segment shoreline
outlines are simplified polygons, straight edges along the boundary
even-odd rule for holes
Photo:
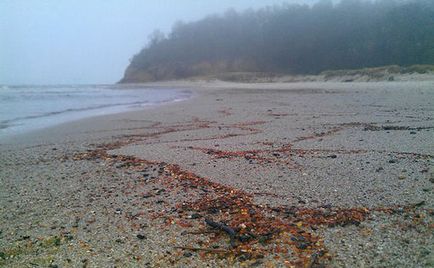
[[[362,266],[387,266],[404,267],[434,263],[432,250],[433,198],[432,140],[434,121],[432,112],[433,82],[250,84],[180,81],[153,84],[163,86],[190,87],[193,94],[188,100],[163,105],[150,109],[85,119],[23,135],[8,144],[1,143],[0,179],[3,186],[1,190],[0,250],[6,258],[0,258],[4,265],[55,264],[61,266],[156,266],[160,265],[191,266],[290,265]],[[225,222],[235,233],[234,237],[223,231],[213,230],[204,218],[216,223]]]
[[[0,129],[0,145],[3,140],[9,140],[17,136],[30,136],[32,132],[37,132],[41,130],[53,128],[77,121],[104,116],[111,116],[115,114],[125,113],[145,110],[169,103],[183,101],[192,97],[192,92],[182,89],[175,89],[167,87],[163,90],[168,90],[173,91],[174,97],[170,99],[165,99],[157,101],[151,99],[133,103],[115,104],[100,105],[95,107],[85,107],[81,109],[71,109],[63,111],[54,111],[38,116],[26,116],[14,119],[10,119],[2,121],[8,123],[20,120],[26,120],[33,119],[33,120],[16,125],[5,125],[3,129]],[[110,87],[109,85],[93,85],[93,87],[103,87],[120,90],[131,89],[129,86],[118,86],[114,85]],[[142,85],[142,86],[132,89],[139,90],[158,90],[158,89]],[[35,122],[35,118],[40,120],[49,118],[49,120]]]
[[[0,146],[10,143],[17,145],[20,143],[34,143],[39,141],[33,141],[31,135],[44,136],[51,131],[58,132],[63,128],[74,129],[81,122],[86,123],[89,129],[89,121],[95,121],[99,119],[106,119],[103,121],[109,121],[112,116],[122,118],[124,114],[126,118],[130,115],[137,115],[149,109],[158,109],[163,106],[189,101],[204,94],[214,91],[237,90],[253,90],[259,88],[266,90],[274,90],[291,91],[297,93],[302,93],[307,90],[312,90],[324,93],[331,93],[344,90],[349,87],[355,90],[377,90],[378,88],[392,90],[397,85],[417,86],[422,88],[434,86],[434,80],[412,81],[401,81],[354,82],[350,83],[336,82],[294,82],[290,83],[284,82],[256,83],[245,83],[214,80],[209,81],[203,80],[194,81],[188,80],[176,80],[170,81],[142,83],[124,84],[118,84],[120,88],[128,87],[140,89],[141,88],[156,88],[181,90],[188,90],[191,95],[186,99],[171,101],[158,104],[152,104],[148,106],[132,110],[103,115],[95,115],[40,128],[31,130],[17,134],[14,138],[8,137],[0,141]],[[111,86],[117,86],[117,83]]]

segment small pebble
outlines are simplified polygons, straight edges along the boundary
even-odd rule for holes
[[[297,243],[296,246],[297,248],[303,250],[303,249],[307,249],[308,246],[310,246],[306,243],[300,242],[302,243]]]
[[[203,217],[199,214],[195,213],[191,215],[188,217],[191,219],[197,219]]]
[[[137,234],[137,236],[136,237],[141,240],[146,239],[146,236],[142,234]]]
[[[194,255],[190,252],[186,252],[182,255],[185,257],[190,257]]]

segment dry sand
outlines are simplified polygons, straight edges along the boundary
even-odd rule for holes
[[[186,101],[168,104],[140,111],[86,119],[0,141],[0,267],[195,267],[212,266],[379,267],[434,267],[433,235],[434,175],[433,165],[434,143],[434,81],[350,83],[281,83],[245,84],[177,81],[146,85],[154,87],[177,87],[191,90],[194,96]],[[205,218],[223,225],[215,229],[205,222]]]

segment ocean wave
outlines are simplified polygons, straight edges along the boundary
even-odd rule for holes
[[[72,87],[48,87],[48,89],[43,87],[21,87],[13,89],[0,90],[0,137],[17,133],[22,133],[34,129],[42,128],[66,122],[94,116],[111,114],[140,109],[146,105],[150,105],[185,100],[191,96],[191,92],[186,90],[172,89],[160,89],[144,88],[128,89],[124,88],[114,89],[111,87],[97,87],[93,88],[87,86],[83,87],[75,88],[71,90]]]
[[[89,107],[73,108],[66,109],[58,111],[53,111],[37,115],[32,115],[20,117],[15,118],[7,120],[4,120],[0,122],[0,129],[2,125],[10,125],[15,122],[18,121],[47,117],[66,113],[75,112],[79,112],[86,111],[95,110],[112,107],[125,106],[141,106],[145,104],[149,104],[149,102],[147,101],[142,101],[140,102],[116,103],[110,104],[106,104]]]
[[[5,122],[0,122],[0,131],[1,129],[5,129],[11,126],[9,125],[11,124],[8,124]]]

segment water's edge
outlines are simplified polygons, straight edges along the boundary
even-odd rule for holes
[[[0,140],[9,137],[28,133],[34,131],[56,126],[62,124],[98,116],[102,116],[140,110],[169,103],[181,101],[191,98],[192,94],[191,90],[180,88],[170,88],[158,89],[144,86],[139,88],[120,87],[117,84],[108,90],[101,90],[101,97],[98,93],[93,92],[88,98],[98,99],[88,105],[80,103],[74,108],[74,95],[69,101],[69,97],[60,96],[59,100],[50,100],[45,103],[43,99],[38,104],[38,100],[28,102],[32,105],[36,106],[41,105],[52,105],[56,107],[42,107],[41,112],[30,114],[26,114],[22,111],[15,114],[13,111],[4,111],[8,108],[3,108],[2,114],[0,114]],[[14,107],[14,102],[8,103],[3,98],[1,101],[8,104],[13,109],[20,109],[19,103]],[[127,95],[133,93],[125,102],[119,101],[115,98],[124,97],[122,94]],[[55,101],[62,102],[66,102],[66,105],[58,104],[53,104]],[[108,103],[104,103],[106,97],[111,98]],[[0,97],[4,97],[4,94],[0,91]],[[42,93],[42,98],[47,97]],[[115,103],[112,99],[116,99]],[[115,95],[111,96],[112,92]]]

